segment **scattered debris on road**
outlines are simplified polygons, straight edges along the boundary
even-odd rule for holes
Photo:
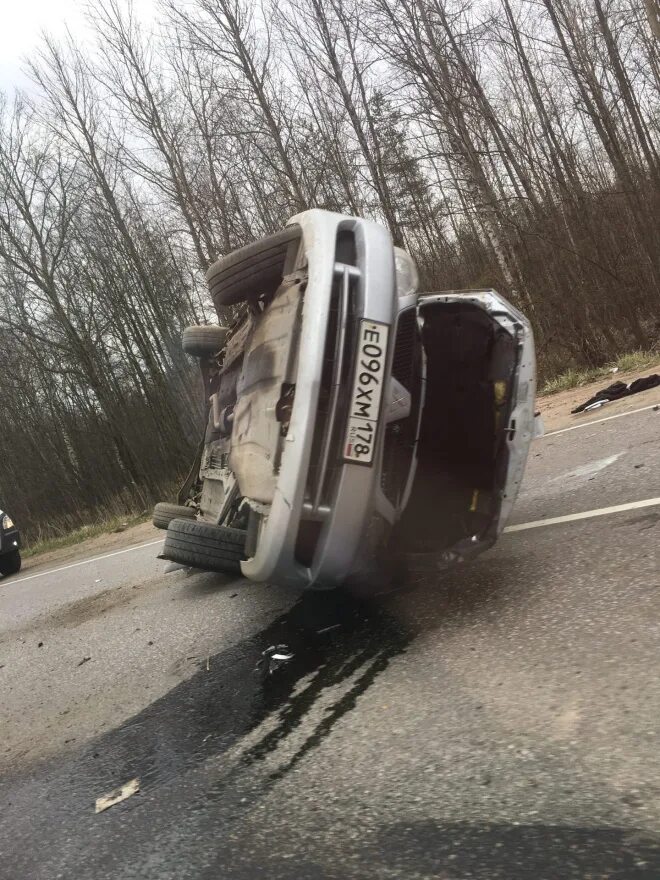
[[[260,671],[265,670],[269,676],[277,671],[280,667],[291,661],[295,655],[287,645],[283,644],[277,644],[269,647],[262,652],[262,657],[257,663],[255,671]]]
[[[95,805],[95,811],[97,814],[102,812],[130,797],[139,791],[140,785],[138,777],[133,779],[96,800]]]
[[[648,376],[641,377],[628,384],[618,381],[599,391],[592,397],[572,410],[571,413],[575,414],[591,410],[604,405],[609,402],[623,398],[660,386],[660,375],[655,373]]]
[[[84,656],[77,664],[78,667],[82,666],[85,663],[91,660],[91,656]]]

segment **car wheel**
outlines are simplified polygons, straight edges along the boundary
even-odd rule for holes
[[[281,282],[283,274],[292,270],[301,234],[300,226],[292,225],[272,235],[250,244],[218,260],[212,264],[206,274],[206,278],[218,315],[223,315],[227,306],[232,306],[249,299],[257,299],[261,296],[275,291]]]
[[[185,328],[182,337],[182,348],[184,352],[194,357],[203,358],[212,356],[221,350],[225,343],[228,333],[227,328],[216,325],[194,325]]]
[[[14,550],[0,557],[0,575],[7,576],[16,574],[20,571],[22,562],[19,550]]]
[[[162,555],[165,558],[180,564],[211,571],[240,574],[240,561],[245,558],[245,549],[246,531],[187,519],[174,519],[169,525]]]
[[[197,516],[195,509],[191,507],[162,502],[155,505],[152,517],[153,525],[157,528],[166,530],[173,519],[193,519]]]

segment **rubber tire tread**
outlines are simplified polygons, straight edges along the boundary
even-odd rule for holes
[[[168,546],[175,546],[181,549],[189,548],[204,555],[208,555],[209,542],[200,541],[191,541],[187,539],[183,539],[170,536],[168,540]],[[221,551],[223,556],[234,559],[243,559],[244,555],[242,550],[234,545],[218,542],[213,546]]]
[[[240,574],[240,562],[245,556],[244,551],[246,531],[185,519],[175,520],[170,523],[162,555],[178,563],[213,571]]]
[[[20,551],[15,549],[6,554],[0,555],[0,575],[5,576],[9,576],[17,574],[20,572],[22,563]]]
[[[185,328],[182,337],[182,348],[185,353],[195,357],[207,357],[215,354],[222,349],[226,341],[228,333],[226,328],[214,324],[191,326]]]
[[[261,293],[259,287],[276,286],[280,283],[289,245],[301,238],[300,226],[294,225],[247,245],[216,261],[206,273],[206,279],[217,311],[221,315],[223,307],[234,305]]]
[[[238,555],[234,558],[223,554],[220,559],[215,555],[209,555],[197,549],[192,549],[187,543],[169,540],[163,554],[168,559],[194,568],[216,572],[241,574],[240,563],[242,557]]]
[[[173,519],[194,519],[196,516],[196,512],[193,508],[166,502],[160,502],[155,505],[152,516],[152,523],[157,528],[166,530]]]

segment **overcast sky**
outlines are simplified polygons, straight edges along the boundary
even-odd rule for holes
[[[79,42],[84,42],[89,39],[89,32],[85,22],[84,11],[88,4],[85,0],[2,0],[0,15],[0,90],[11,93],[15,88],[26,85],[26,80],[21,71],[22,59],[33,51],[39,42],[40,34],[44,29],[56,38],[64,36],[66,24]],[[139,0],[133,4],[142,19],[153,16],[154,0]],[[95,0],[90,0],[89,6],[93,7]]]

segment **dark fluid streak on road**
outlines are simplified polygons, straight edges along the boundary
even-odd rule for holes
[[[307,738],[288,766],[277,772],[282,775],[325,738],[337,721],[355,706],[356,699],[386,667],[392,657],[404,650],[412,636],[377,604],[343,594],[307,592],[288,610],[255,636],[207,658],[203,658],[197,672],[123,724],[94,740],[87,748],[63,761],[69,768],[62,805],[67,801],[86,810],[98,795],[137,775],[143,792],[170,781],[189,768],[225,751],[269,716],[276,715],[276,724],[240,759],[243,768],[265,757],[295,730],[324,691],[355,675],[350,687]],[[294,659],[271,674],[257,666],[265,648],[283,642],[293,650]],[[300,690],[293,693],[300,679],[311,676]],[[37,774],[48,773],[48,766],[34,769]],[[328,627],[336,627],[325,633],[318,632]]]

